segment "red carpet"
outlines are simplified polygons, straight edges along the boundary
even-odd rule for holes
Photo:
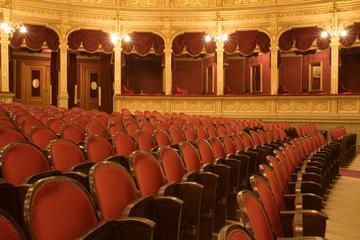
[[[360,171],[355,170],[351,170],[343,168],[340,168],[340,175],[343,176],[351,177],[356,178],[360,178]]]

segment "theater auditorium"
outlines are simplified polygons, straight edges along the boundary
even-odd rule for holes
[[[359,240],[360,212],[360,158],[358,154],[360,126],[360,0],[63,0],[0,0],[0,240],[292,240]]]

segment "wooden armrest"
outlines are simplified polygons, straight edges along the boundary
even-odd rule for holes
[[[314,194],[308,193],[297,193],[295,194],[285,194],[284,197],[285,202],[288,210],[298,210],[305,209],[316,210],[320,211],[322,208],[322,202],[323,198],[320,196]]]

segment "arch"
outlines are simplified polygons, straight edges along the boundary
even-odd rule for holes
[[[111,41],[109,33],[106,32],[100,29],[96,29],[80,28],[80,29],[70,32],[67,37],[67,41],[68,47],[72,50],[77,50],[79,49],[81,45],[88,51],[90,52],[94,52],[98,50],[101,47],[105,52],[109,53],[113,52],[114,45]]]
[[[213,39],[207,44],[205,44],[205,40],[206,32],[202,31],[198,31],[200,32],[185,32],[181,34],[178,34],[173,40],[171,44],[172,49],[174,55],[180,55],[184,53],[186,53],[192,56],[192,57],[196,57],[205,52],[209,54],[214,53],[216,49],[216,43]],[[190,43],[195,39],[197,42],[196,46],[195,44],[190,45]],[[174,45],[175,41],[177,45],[176,50],[174,50]],[[186,48],[186,51],[183,50]],[[180,38],[182,37],[183,39]]]
[[[149,54],[152,50],[154,51],[156,55],[160,55],[164,54],[165,48],[165,41],[162,36],[159,35],[152,32],[143,32],[133,31],[133,32],[129,34],[132,39],[129,43],[122,42],[122,46],[124,54],[131,54],[134,49],[136,53],[141,56],[145,56]],[[142,43],[148,43],[139,45],[142,41]],[[135,40],[139,40],[139,44],[137,41]]]

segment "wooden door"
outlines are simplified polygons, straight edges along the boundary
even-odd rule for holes
[[[87,110],[94,109],[98,109],[99,105],[100,105],[99,99],[99,95],[101,90],[99,87],[99,85],[101,74],[100,64],[93,64],[87,63],[85,64],[80,64],[80,70],[81,68],[80,75],[80,107]]]
[[[50,87],[50,67],[49,63],[33,61],[22,61],[21,68],[22,69],[21,73],[22,97],[22,101],[27,104],[34,105],[49,105],[51,96]]]

